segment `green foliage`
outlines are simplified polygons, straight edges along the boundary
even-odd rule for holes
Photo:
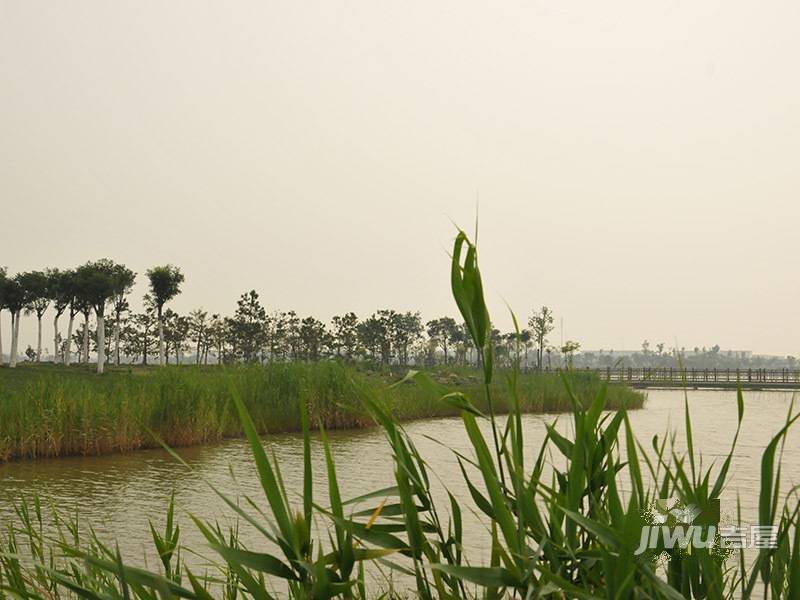
[[[107,259],[102,259],[97,261],[87,263],[77,268],[75,272],[75,284],[80,293],[81,298],[93,308],[99,316],[104,314],[106,302],[120,290],[120,286],[124,288],[131,286],[125,282],[127,269],[121,265]]]
[[[266,311],[260,302],[259,296],[254,289],[248,293],[242,295],[237,303],[237,308],[234,315],[228,322],[228,328],[230,337],[235,340],[234,353],[236,357],[248,363],[258,361],[260,352],[265,343],[264,334],[266,329],[267,317]]]
[[[25,301],[26,309],[34,313],[40,318],[50,303],[50,294],[49,292],[50,280],[46,272],[40,271],[32,271],[19,274],[16,278],[23,291]]]
[[[12,315],[22,310],[26,303],[26,296],[24,288],[22,284],[20,274],[13,277],[3,277],[0,281],[0,297],[2,300],[2,307],[10,311]]]
[[[151,268],[146,272],[150,285],[150,291],[155,305],[159,313],[164,304],[176,296],[180,293],[180,286],[184,280],[184,276],[178,267],[169,264]]]

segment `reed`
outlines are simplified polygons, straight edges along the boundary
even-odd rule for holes
[[[470,371],[435,371],[431,378],[439,382],[436,391],[413,385],[389,388],[390,374],[363,370],[334,361],[314,363],[274,363],[263,366],[130,368],[112,370],[100,378],[87,369],[40,366],[0,369],[0,460],[103,454],[129,451],[157,445],[150,431],[173,447],[209,443],[244,434],[231,400],[234,392],[242,398],[260,434],[301,430],[300,403],[308,406],[314,429],[318,423],[329,429],[368,427],[374,424],[360,406],[357,387],[366,387],[393,407],[398,418],[406,420],[459,414],[453,409],[437,401],[442,392],[463,385],[479,401],[481,388]],[[567,396],[553,376],[529,376],[526,386],[526,411],[555,411],[569,408]],[[641,407],[643,395],[618,385],[613,402]],[[599,390],[600,380],[588,376],[580,384],[587,390]],[[497,395],[505,398],[505,390],[497,385]]]

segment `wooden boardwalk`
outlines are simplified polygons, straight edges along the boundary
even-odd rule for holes
[[[612,382],[624,382],[632,387],[643,388],[684,388],[697,389],[701,388],[736,389],[740,384],[743,389],[775,389],[800,390],[800,369],[706,369],[684,368],[607,368],[605,369],[584,369],[596,373],[602,378]]]

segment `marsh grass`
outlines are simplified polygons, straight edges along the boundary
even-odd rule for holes
[[[468,497],[433,494],[432,481],[436,478],[395,415],[392,404],[362,381],[353,380],[362,411],[381,427],[391,451],[395,485],[350,499],[341,498],[335,461],[322,426],[323,465],[314,466],[311,453],[311,415],[306,401],[298,404],[304,443],[302,497],[288,496],[278,459],[266,453],[247,403],[247,389],[232,387],[231,399],[251,449],[263,496],[240,502],[206,482],[238,519],[254,528],[263,538],[254,548],[244,548],[236,533],[190,515],[217,559],[209,573],[196,574],[179,561],[179,537],[169,505],[164,531],[151,531],[163,563],[158,572],[126,565],[116,550],[91,536],[81,541],[78,524],[66,522],[55,535],[42,534],[40,505],[20,504],[17,523],[9,525],[0,547],[0,597],[31,598],[79,597],[96,599],[173,598],[372,598],[382,594],[367,582],[365,563],[405,578],[412,595],[422,598],[557,598],[656,599],[759,597],[771,599],[800,597],[800,534],[797,495],[781,488],[781,453],[786,435],[798,417],[791,407],[785,425],[762,452],[759,522],[778,527],[778,547],[759,549],[752,563],[693,543],[683,549],[664,546],[636,555],[644,519],[642,512],[654,499],[672,497],[704,507],[725,489],[744,413],[743,394],[737,394],[738,422],[729,453],[708,467],[694,448],[688,398],[685,405],[685,452],[675,445],[675,431],[646,445],[637,440],[625,408],[607,411],[608,388],[604,385],[591,397],[579,399],[573,377],[564,373],[561,383],[571,402],[571,432],[566,436],[551,424],[534,460],[526,459],[521,377],[517,369],[498,377],[506,388],[509,416],[503,423],[494,418],[500,408],[487,333],[490,328],[474,246],[460,233],[453,251],[453,293],[482,357],[484,397],[481,407],[463,392],[446,392],[438,401],[459,413],[472,451],[455,454],[469,492]],[[488,564],[474,564],[464,549],[462,519],[466,510],[480,515],[487,526],[484,546],[490,549]],[[438,394],[438,383],[425,374],[412,373],[389,389],[404,390],[416,385]],[[313,479],[322,476],[328,483],[326,498],[313,497]],[[671,558],[664,569],[659,558],[666,553]]]
[[[276,363],[263,366],[135,368],[111,369],[102,378],[81,367],[67,369],[49,366],[31,366],[0,370],[0,460],[105,454],[155,446],[151,430],[172,447],[209,443],[243,435],[242,426],[231,400],[234,393],[241,397],[260,434],[301,430],[300,404],[308,406],[313,429],[320,423],[327,429],[361,428],[375,424],[360,405],[358,388],[367,388],[392,407],[398,420],[457,415],[458,411],[438,401],[442,394],[456,388],[465,389],[479,406],[483,406],[482,386],[475,380],[474,371],[433,371],[434,388],[410,384],[389,388],[390,374],[367,371],[333,361],[314,363]],[[569,401],[556,377],[529,375],[524,382],[525,411],[569,410]],[[644,396],[623,386],[615,387],[612,403],[641,406]],[[601,387],[597,377],[583,377],[580,388],[592,393]],[[501,412],[507,410],[508,402],[504,386],[496,385]]]

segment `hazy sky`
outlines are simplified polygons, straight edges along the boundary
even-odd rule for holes
[[[425,318],[456,312],[448,291],[448,254],[455,222],[471,229],[479,193],[481,262],[497,323],[508,328],[504,299],[521,315],[546,302],[565,318],[566,335],[591,348],[636,348],[644,338],[689,347],[711,345],[769,353],[800,354],[800,259],[798,253],[800,154],[799,6],[798,2],[554,0],[517,2],[431,1],[212,2],[0,0],[0,262],[13,271],[74,264],[106,256],[139,271],[137,305],[146,268],[169,261],[182,267],[187,281],[173,308],[232,312],[239,294],[254,287],[268,306],[326,318],[351,309],[364,317],[378,307],[421,310]],[[34,319],[25,319],[22,343],[33,343]],[[3,312],[3,338],[8,352],[8,312]],[[49,317],[44,346],[52,347]]]

